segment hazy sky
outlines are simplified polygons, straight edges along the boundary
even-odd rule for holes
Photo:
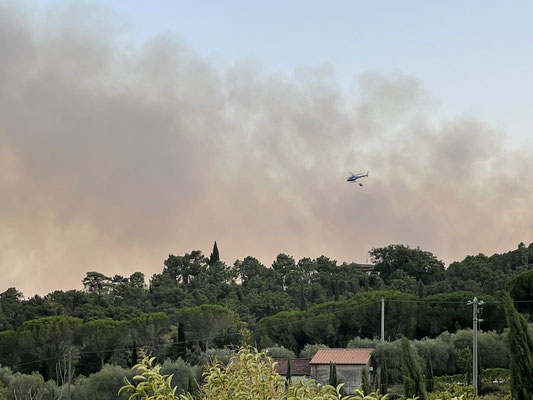
[[[341,261],[365,262],[369,249],[398,242],[430,251],[447,263],[471,254],[508,251],[533,239],[533,164],[532,135],[533,2],[419,2],[190,1],[26,2],[0,1],[0,292],[14,285],[27,295],[80,287],[87,270],[126,275],[142,270],[148,277],[161,270],[166,255],[201,250],[208,255],[216,239],[223,259],[227,264],[252,254],[268,266],[279,252],[299,258],[325,256]],[[348,170],[371,171],[362,188],[345,182]]]

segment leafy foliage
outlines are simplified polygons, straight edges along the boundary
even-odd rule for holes
[[[533,292],[533,269],[529,269],[531,270],[526,270],[516,275],[510,280],[509,280],[505,286],[506,290],[508,291],[512,299],[516,301],[526,300],[530,300]],[[523,313],[528,313],[529,315],[533,315],[533,303],[517,303],[516,306],[518,310]],[[532,253],[533,255],[533,248]]]
[[[475,394],[475,389],[471,386],[462,386],[454,384],[447,387],[447,390],[443,391],[436,391],[427,395],[427,400],[477,400],[478,398]]]
[[[434,389],[434,377],[431,356],[426,358],[426,372],[425,376],[426,382],[426,390],[431,393]]]
[[[362,392],[366,395],[370,394],[371,390],[369,381],[368,372],[367,368],[365,366],[362,371],[362,379],[361,388]]]
[[[130,380],[134,375],[131,370],[119,366],[105,365],[102,369],[86,378],[81,376],[74,380],[74,385],[72,395],[72,400],[117,400],[117,393],[123,384],[125,378]],[[118,396],[118,400],[124,400],[128,398],[125,394]]]
[[[294,358],[296,354],[292,351],[282,346],[274,345],[276,346],[269,347],[264,349],[263,351],[271,357],[274,358]]]
[[[408,339],[404,337],[402,340],[402,348],[403,356],[402,360],[403,366],[403,370],[404,390],[405,396],[412,397],[418,397],[422,400],[426,398],[425,384],[419,363],[410,346]]]
[[[305,382],[301,382],[286,385],[285,380],[276,373],[272,359],[265,354],[259,352],[255,349],[250,347],[241,347],[227,367],[215,361],[211,363],[204,374],[205,383],[201,389],[201,399],[212,400],[246,399],[285,400],[331,400],[336,399],[347,400],[351,399],[386,400],[386,396],[382,397],[379,393],[373,393],[366,397],[360,391],[354,396],[341,396],[342,384],[335,387],[328,385],[323,386],[312,380]]]
[[[379,379],[380,385],[379,389],[383,394],[387,394],[388,384],[388,374],[386,358],[382,356],[382,359],[380,369],[380,375]]]
[[[144,356],[139,364],[134,366],[133,370],[140,373],[132,378],[133,381],[138,381],[136,385],[132,384],[127,378],[124,378],[125,385],[121,387],[118,392],[119,396],[122,392],[131,393],[129,399],[152,400],[185,400],[193,398],[189,395],[176,395],[176,386],[172,387],[171,383],[172,379],[172,375],[160,375],[161,365],[154,365],[155,357]]]
[[[529,330],[525,319],[514,307],[511,299],[508,293],[504,293],[503,298],[506,316],[509,327],[509,333],[508,337],[511,354],[511,361],[510,365],[511,375],[511,392],[514,399],[520,400],[531,399],[533,395],[533,359],[533,335]]]
[[[9,400],[28,399],[35,400],[53,400],[58,397],[57,388],[52,382],[45,382],[42,376],[36,373],[30,375],[15,373],[12,377],[6,391],[6,399]]]
[[[176,360],[179,356],[198,367],[213,354],[227,362],[229,349],[245,340],[264,348],[281,346],[301,357],[313,357],[319,342],[328,347],[374,347],[377,360],[381,358],[387,363],[387,380],[392,385],[402,380],[400,336],[416,339],[412,342],[425,366],[430,353],[435,376],[460,372],[460,352],[471,346],[471,309],[465,303],[475,295],[485,301],[478,340],[481,368],[509,368],[509,343],[502,334],[506,321],[502,318],[503,308],[492,295],[505,286],[514,300],[529,300],[533,262],[533,245],[520,244],[517,249],[504,254],[470,256],[444,270],[437,257],[418,248],[396,245],[371,250],[381,275],[364,273],[357,263],[340,263],[325,256],[296,260],[288,254],[279,254],[270,267],[250,256],[227,265],[217,257],[218,248],[207,258],[199,251],[178,255],[168,255],[161,273],[153,275],[147,283],[143,272],[135,272],[128,277],[106,275],[92,270],[83,280],[84,290],[55,291],[45,296],[24,297],[15,287],[0,293],[0,364],[13,366],[13,371],[27,373],[38,370],[45,379],[57,378],[57,370],[64,376],[66,355],[72,350],[74,376],[96,372],[107,363],[125,367],[132,365],[133,347],[144,346],[163,364],[166,357]],[[380,299],[385,298],[385,329],[387,342],[380,343],[372,339],[380,334]],[[517,302],[520,311],[531,314],[531,303]],[[89,387],[76,385],[79,394]],[[93,383],[94,373],[84,380]],[[180,391],[189,383],[179,382]],[[184,372],[190,365],[183,363]]]
[[[472,352],[470,347],[466,347],[460,352],[459,364],[460,368],[464,375],[464,381],[466,385],[472,385],[472,366],[473,362],[472,357]]]
[[[328,380],[329,385],[335,387],[338,385],[339,381],[337,375],[336,368],[336,364],[332,363],[330,363],[329,368],[329,382]]]
[[[217,400],[239,398],[257,398],[272,399],[279,398],[284,391],[285,386],[282,379],[273,367],[273,362],[271,358],[251,348],[244,347],[240,349],[230,362],[227,367],[217,361],[212,362],[207,368],[204,377],[205,384],[201,388],[202,392],[202,396],[208,399]]]
[[[384,248],[374,248],[369,253],[375,265],[376,270],[380,272],[380,275],[386,283],[393,279],[395,271],[402,271],[407,275],[414,278],[415,282],[420,281],[426,284],[430,284],[439,280],[444,276],[444,263],[436,258],[431,252],[424,251],[419,248],[412,249],[408,246],[400,245],[391,245]]]

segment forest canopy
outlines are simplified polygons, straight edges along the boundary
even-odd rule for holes
[[[57,290],[46,295],[26,298],[14,287],[0,293],[0,365],[10,367],[12,371],[27,373],[37,371],[47,380],[64,381],[68,358],[72,360],[75,375],[86,376],[97,373],[113,373],[101,368],[108,363],[125,369],[135,364],[141,347],[151,353],[161,362],[186,362],[183,366],[193,376],[199,372],[192,367],[203,364],[210,353],[222,358],[229,358],[225,351],[247,342],[262,348],[277,348],[297,355],[316,345],[334,347],[353,346],[354,340],[371,340],[380,335],[381,300],[384,299],[386,339],[391,343],[404,336],[442,353],[443,362],[433,368],[438,372],[456,372],[460,370],[459,351],[467,345],[457,339],[452,342],[443,335],[459,335],[472,327],[472,309],[466,302],[476,297],[483,301],[481,330],[494,333],[485,339],[487,355],[492,342],[493,348],[505,348],[500,335],[506,327],[502,302],[495,296],[499,290],[507,289],[522,312],[531,314],[531,294],[533,290],[533,243],[503,254],[469,256],[446,267],[436,256],[419,248],[396,244],[369,251],[373,264],[340,263],[325,256],[296,260],[289,255],[279,254],[269,267],[250,256],[228,265],[222,261],[217,246],[209,257],[196,250],[182,255],[168,255],[161,272],[147,279],[139,270],[128,276],[110,276],[90,270],[82,280],[83,289]],[[508,366],[508,356],[493,356],[489,364],[497,367]]]

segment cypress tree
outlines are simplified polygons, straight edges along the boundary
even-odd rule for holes
[[[337,387],[338,383],[337,375],[336,370],[336,364],[330,362],[330,369],[329,380],[328,384],[334,387]]]
[[[388,374],[386,360],[384,353],[383,352],[382,360],[382,364],[380,370],[380,390],[381,394],[387,394],[388,380]]]
[[[304,283],[302,279],[300,283],[299,296],[300,310],[305,310],[306,306],[305,294],[304,287]]]
[[[404,386],[404,393],[406,397],[419,397],[420,400],[425,400],[426,398],[425,384],[419,363],[412,351],[409,341],[406,337],[402,337],[401,341],[403,357],[402,361]]]
[[[181,357],[185,362],[187,353],[186,340],[185,336],[184,327],[182,323],[178,323],[177,333],[173,337],[173,341],[172,345],[168,348],[168,357],[174,361]]]
[[[465,383],[468,385],[472,385],[472,352],[470,348],[466,347],[461,351],[459,359],[459,366],[461,370],[465,376]]]
[[[219,253],[216,241],[215,242],[213,248],[213,250],[210,256],[209,263],[209,265],[213,265],[216,262],[220,260]]]
[[[426,290],[424,285],[422,281],[420,280],[417,285],[417,293],[420,298],[425,297],[426,293]]]
[[[504,308],[509,329],[508,338],[510,353],[511,395],[514,400],[533,400],[533,335],[528,329],[526,320],[516,309],[508,292],[504,292],[503,296]]]
[[[286,380],[289,385],[291,382],[291,366],[290,357],[288,357],[287,360],[287,365]]]
[[[133,341],[131,357],[131,367],[132,367],[138,363],[138,359],[137,346],[136,341]]]
[[[195,391],[195,387],[193,381],[194,380],[190,377],[189,376],[187,388],[187,392],[191,394],[192,395],[194,395]]]
[[[429,354],[426,360],[426,390],[429,392],[433,392],[434,388],[434,376],[431,358],[431,355]]]
[[[368,371],[366,367],[365,366],[362,370],[362,380],[361,389],[363,392],[366,397],[369,393],[370,395],[371,390],[369,382]]]

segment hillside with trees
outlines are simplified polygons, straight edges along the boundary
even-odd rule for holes
[[[43,391],[56,392],[71,377],[76,390],[73,398],[92,398],[88,393],[100,385],[110,385],[117,376],[131,376],[130,368],[137,363],[142,348],[154,356],[164,371],[181,371],[174,375],[175,384],[185,391],[192,381],[200,381],[202,368],[211,355],[228,361],[232,350],[244,342],[286,357],[314,354],[312,349],[318,347],[375,347],[377,358],[387,364],[387,379],[390,384],[401,382],[401,337],[409,338],[424,367],[431,359],[434,376],[461,374],[466,375],[472,335],[472,308],[466,302],[476,297],[484,302],[481,314],[479,345],[481,369],[512,367],[506,334],[509,321],[505,319],[504,301],[496,294],[504,288],[509,292],[518,310],[531,320],[533,309],[533,245],[519,244],[517,248],[504,254],[469,256],[445,268],[444,263],[428,251],[403,245],[395,245],[369,250],[374,269],[355,263],[339,263],[325,256],[298,260],[280,253],[269,267],[251,256],[228,265],[221,261],[216,243],[209,258],[198,251],[180,255],[171,255],[164,261],[162,271],[147,279],[140,270],[128,276],[108,276],[96,271],[88,271],[82,282],[84,290],[55,291],[46,295],[26,298],[14,287],[0,293],[0,392],[11,385],[35,385]],[[380,334],[381,299],[385,299],[385,344],[376,339]]]

